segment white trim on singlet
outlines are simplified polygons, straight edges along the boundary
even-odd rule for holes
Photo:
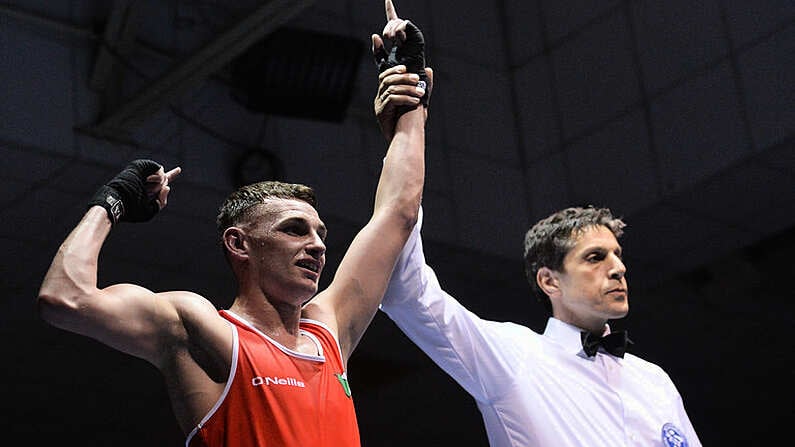
[[[345,365],[345,361],[342,358],[342,352],[340,344],[338,339],[335,333],[324,323],[320,321],[307,318],[302,318],[298,321],[319,326],[325,329],[331,336],[335,342],[338,350],[339,356],[340,362],[341,360],[341,365]]]
[[[302,329],[301,332],[310,337],[317,347],[319,354],[307,354],[290,349],[279,343],[262,332],[249,322],[242,317],[229,310],[225,310],[226,313],[255,332],[278,348],[287,355],[304,359],[315,361],[325,362],[325,359],[322,347],[318,340]],[[319,322],[315,324],[320,324]]]
[[[238,328],[231,322],[227,320],[226,322],[233,328],[233,350],[230,371],[223,391],[214,405],[202,419],[197,426],[193,428],[193,429],[187,437],[185,443],[185,447],[189,447],[189,443],[194,436],[196,434],[218,409],[225,399],[231,386],[236,373],[238,356],[239,356],[239,343]]]

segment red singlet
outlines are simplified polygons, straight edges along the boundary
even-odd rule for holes
[[[360,447],[360,440],[356,416],[337,341],[325,325],[317,321],[302,319],[299,328],[316,341],[320,351],[318,355],[307,355],[290,350],[274,341],[232,312],[221,310],[219,314],[234,324],[235,330],[232,367],[226,388],[216,404],[187,438],[185,447]]]

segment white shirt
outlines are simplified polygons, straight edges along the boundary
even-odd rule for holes
[[[700,442],[687,416],[679,393],[667,374],[658,366],[628,353],[622,359],[600,351],[591,359],[582,352],[580,329],[553,318],[549,319],[543,336],[519,324],[484,320],[468,310],[442,290],[432,269],[426,265],[420,237],[422,214],[397,263],[381,308],[407,336],[474,398],[483,417],[490,445],[494,447],[573,446],[677,446],[700,447]]]

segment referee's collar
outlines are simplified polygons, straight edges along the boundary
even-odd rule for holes
[[[583,352],[581,336],[582,329],[576,326],[564,322],[553,317],[549,317],[546,327],[544,331],[544,335],[550,338],[563,347],[565,351],[576,355]],[[611,332],[609,324],[606,323],[603,336]]]

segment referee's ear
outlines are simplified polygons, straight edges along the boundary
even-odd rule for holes
[[[557,272],[547,267],[541,267],[536,274],[536,282],[540,289],[551,299],[560,297],[561,291],[559,285],[560,281]]]

